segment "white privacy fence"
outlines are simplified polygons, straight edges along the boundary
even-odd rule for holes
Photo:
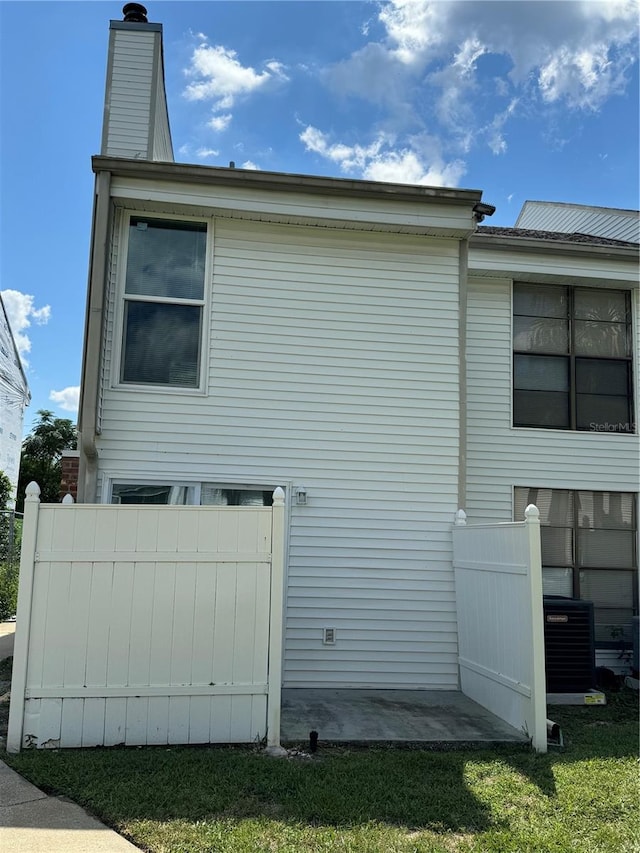
[[[7,747],[13,753],[25,745],[67,747],[126,744],[175,744],[221,742],[250,742],[267,736],[269,745],[279,745],[283,593],[284,492],[276,488],[273,508],[39,504],[37,485],[28,486],[25,509],[10,714]]]
[[[545,666],[542,579],[539,510],[534,506],[528,506],[524,522],[486,525],[466,525],[465,513],[459,510],[453,534],[453,545],[458,628],[460,680],[462,692],[517,729],[526,731],[536,751],[547,752]]]

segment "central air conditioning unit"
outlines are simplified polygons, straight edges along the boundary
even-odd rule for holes
[[[586,692],[595,688],[595,659],[594,610],[592,602],[555,596],[544,596],[543,601],[546,679],[546,689],[548,693],[565,693]]]

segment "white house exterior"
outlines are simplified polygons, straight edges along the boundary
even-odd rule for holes
[[[0,296],[0,471],[4,473],[11,482],[14,500],[18,482],[24,413],[30,399],[30,394],[26,378],[15,343],[1,295]]]
[[[482,211],[480,191],[406,186],[171,163],[168,128],[165,112],[127,105],[126,114],[145,114],[150,136],[140,156],[140,125],[127,129],[119,119],[116,98],[107,112],[102,154],[94,159],[96,197],[81,396],[79,501],[109,503],[263,504],[277,485],[285,489],[288,520],[286,549],[284,687],[455,688],[459,685],[456,610],[451,529],[456,510],[463,505],[471,521],[511,521],[524,488],[623,492],[633,565],[623,568],[637,591],[638,393],[637,257],[627,245],[582,245],[510,234],[474,233]],[[625,433],[514,426],[512,407],[512,294],[521,284],[616,291],[627,309],[621,333],[634,329],[633,365],[626,353],[628,422]],[[159,25],[112,22],[110,80],[131,54],[131,38],[155,39]],[[164,104],[160,50],[155,41],[155,66],[149,61],[151,103]],[[620,604],[624,631],[638,598]]]
[[[536,503],[541,511],[543,543],[543,577],[546,593],[587,598],[595,602],[597,662],[619,668],[620,640],[631,643],[631,617],[638,607],[637,558],[637,494],[640,481],[640,446],[637,427],[639,352],[638,250],[632,244],[596,237],[587,242],[572,242],[568,235],[536,232],[535,238],[522,229],[483,228],[470,240],[467,357],[467,489],[464,503],[470,519],[477,522],[518,519],[527,503]],[[618,416],[617,399],[612,407],[595,399],[595,413],[575,428],[519,425],[514,401],[518,391],[516,360],[573,359],[592,374],[597,369],[621,370],[627,384],[625,414]],[[514,298],[536,291],[541,299],[558,294],[588,298],[588,320],[569,320],[570,325],[606,332],[600,352],[575,355],[574,350],[547,349],[518,345],[525,331]],[[626,321],[608,327],[602,316],[615,317],[616,304],[626,311]],[[606,519],[615,501],[621,501],[619,524]],[[615,377],[607,375],[604,387],[588,389],[611,394]],[[614,327],[625,338],[624,345],[612,352]],[[569,394],[579,396],[578,377],[570,377]],[[552,499],[557,511],[567,512],[564,519],[553,515]]]

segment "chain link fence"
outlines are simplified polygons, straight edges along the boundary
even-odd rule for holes
[[[0,621],[12,618],[16,614],[22,528],[22,514],[11,510],[0,510]]]

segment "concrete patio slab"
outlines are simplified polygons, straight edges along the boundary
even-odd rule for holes
[[[523,745],[529,742],[527,737],[458,691],[367,690],[359,689],[283,689],[282,696],[281,738],[283,743],[308,742],[310,731],[317,730],[320,741],[334,743],[404,742],[447,745],[473,744],[488,745],[507,743]]]

